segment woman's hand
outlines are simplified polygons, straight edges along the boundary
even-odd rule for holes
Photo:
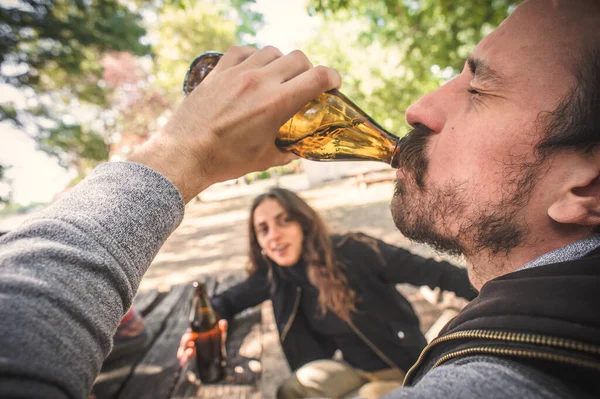
[[[180,362],[180,366],[182,367],[187,364],[189,359],[195,357],[196,353],[195,343],[194,342],[197,334],[188,329],[181,338],[180,345],[177,352],[177,357]],[[222,345],[224,345],[227,337],[228,321],[223,319],[224,320],[219,320],[218,325],[221,332]]]

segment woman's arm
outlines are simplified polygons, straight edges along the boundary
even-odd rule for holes
[[[419,286],[426,285],[432,288],[438,287],[443,290],[452,291],[458,296],[471,300],[478,295],[477,291],[472,287],[468,277],[467,270],[456,266],[446,261],[440,261],[415,255],[399,247],[398,250],[388,261],[387,266],[382,275],[383,279],[392,283],[408,283]]]
[[[363,250],[372,252],[378,266],[374,270],[382,280],[393,284],[404,283],[409,283],[417,286],[426,285],[432,288],[438,287],[443,290],[452,291],[459,296],[470,300],[477,296],[477,292],[471,285],[465,268],[458,267],[446,261],[438,261],[416,255],[402,248],[394,246],[364,234],[360,233],[354,235],[355,239],[363,245]]]
[[[231,320],[234,315],[246,309],[257,305],[268,299],[270,291],[270,283],[268,280],[266,268],[261,268],[251,275],[244,281],[211,298],[212,305],[222,319]]]

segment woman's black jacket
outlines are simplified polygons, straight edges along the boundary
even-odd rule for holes
[[[426,342],[419,328],[419,321],[411,305],[395,288],[396,283],[409,283],[417,286],[426,285],[452,291],[464,298],[471,299],[478,295],[469,283],[466,270],[444,261],[440,262],[415,255],[407,251],[360,233],[351,233],[341,236],[331,236],[336,258],[346,266],[344,271],[350,285],[359,298],[357,305],[358,311],[351,316],[350,328],[387,364],[406,371],[417,359]],[[283,349],[292,371],[313,360],[331,358],[336,348],[314,336],[303,313],[298,311],[301,288],[292,281],[276,277],[279,273],[270,273],[265,269],[256,272],[243,282],[212,298],[213,305],[222,318],[230,319],[236,314],[268,299],[272,300],[275,318]]]

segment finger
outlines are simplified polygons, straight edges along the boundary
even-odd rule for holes
[[[192,339],[191,341],[187,341],[184,346],[184,348],[193,348],[191,349],[195,348],[195,343]]]
[[[192,340],[182,340],[178,349],[178,356],[179,358],[179,354],[189,348],[194,348],[195,346],[195,342]]]
[[[232,67],[238,65],[254,54],[258,51],[256,48],[248,46],[236,46],[229,49],[218,62],[213,71],[218,71],[227,69]]]
[[[219,327],[221,331],[221,336],[222,342],[226,342],[227,339],[228,321],[223,319],[219,321]]]
[[[288,100],[288,104],[291,114],[288,119],[303,106],[324,92],[341,86],[341,76],[336,70],[322,66],[312,68],[288,81],[282,85],[283,90],[281,97]]]
[[[281,112],[278,116],[282,117],[282,124],[308,103],[316,98],[321,94],[329,90],[341,87],[341,77],[336,70],[322,66],[318,66],[311,69],[282,84],[279,93],[279,109]]]
[[[305,54],[298,50],[296,50],[288,54],[275,60],[263,68],[265,73],[279,76],[281,79],[281,84],[291,79],[312,68],[312,64]]]
[[[228,328],[228,321],[226,319],[222,319],[218,322],[220,330],[226,332]]]
[[[188,361],[193,355],[193,353],[188,350],[184,352],[183,352],[181,357],[178,357],[180,361],[180,367],[182,367],[186,365]]]
[[[241,67],[245,69],[251,69],[260,68],[264,66],[269,64],[275,60],[283,57],[283,53],[275,47],[271,46],[267,46],[253,54],[240,64]]]
[[[189,342],[191,339],[191,334],[187,333],[184,333],[181,338],[180,341],[180,346],[185,346],[187,342]]]

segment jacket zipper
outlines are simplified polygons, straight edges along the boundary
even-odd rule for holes
[[[288,319],[281,334],[280,339],[282,343],[283,343],[289,331],[297,313],[300,303],[301,293],[301,289],[300,287],[296,287],[296,296],[292,313]]]
[[[418,359],[405,376],[404,384],[408,381],[414,372],[423,362],[426,356],[436,344],[456,339],[478,339],[495,340],[540,345],[572,350],[599,355],[600,351],[600,346],[585,343],[564,338],[534,334],[498,331],[480,330],[465,330],[437,338],[425,347]],[[477,354],[491,354],[547,360],[600,370],[600,362],[589,361],[566,355],[559,355],[546,352],[527,349],[519,349],[491,346],[477,346],[470,348],[451,352],[438,359],[431,369],[439,366],[447,361],[461,356]]]
[[[348,320],[348,323],[353,331],[364,341],[370,348],[377,355],[389,366],[394,369],[399,369],[399,367],[389,358],[378,349],[377,346],[372,343],[354,324],[351,320]]]
[[[564,355],[558,355],[540,351],[525,350],[510,348],[496,347],[483,346],[479,347],[474,347],[449,353],[440,358],[432,367],[432,369],[439,366],[445,362],[454,358],[466,355],[481,354],[490,354],[507,356],[531,358],[553,361],[577,366],[590,368],[600,371],[600,362],[596,362],[585,360],[570,356]]]

